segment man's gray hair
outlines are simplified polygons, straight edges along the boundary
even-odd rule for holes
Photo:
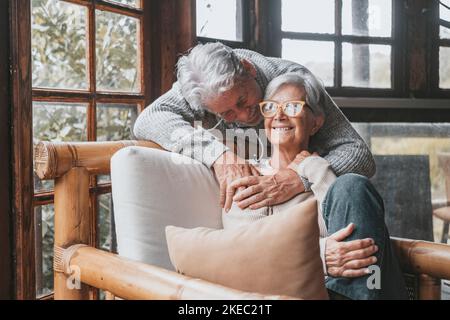
[[[313,111],[315,115],[324,115],[324,109],[323,105],[325,100],[325,90],[322,84],[312,73],[307,70],[297,71],[298,72],[287,73],[279,76],[273,79],[268,85],[266,89],[265,95],[265,99],[269,99],[282,87],[286,85],[293,85],[299,87],[304,87],[306,94],[306,103],[310,106]]]
[[[214,43],[200,44],[196,46],[186,55],[180,58],[177,64],[177,75],[179,84],[180,84],[183,96],[194,110],[202,110],[204,101],[230,89],[234,86],[237,80],[247,74],[243,65],[231,48],[221,43]]]

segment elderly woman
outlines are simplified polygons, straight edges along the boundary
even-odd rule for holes
[[[310,149],[310,141],[324,123],[324,116],[321,104],[325,90],[312,75],[302,75],[292,73],[280,76],[271,81],[266,90],[266,100],[260,104],[266,134],[272,145],[272,154],[270,159],[265,159],[256,165],[261,174],[267,177],[267,181],[271,181],[277,171],[288,168],[293,169],[312,183],[312,192],[302,193],[284,203],[254,210],[244,209],[249,198],[256,197],[255,201],[261,201],[263,197],[270,201],[270,195],[257,192],[258,184],[252,182],[252,178],[244,178],[234,181],[228,188],[236,190],[245,186],[245,190],[238,192],[229,211],[224,210],[222,217],[224,228],[236,227],[278,212],[312,197],[317,198],[319,210],[320,248],[327,285],[331,298],[344,297],[352,299],[403,299],[407,298],[401,271],[391,248],[388,231],[384,222],[384,211],[382,199],[366,177],[355,174],[346,174],[336,178],[328,161]],[[367,281],[371,271],[368,267],[375,264],[380,268],[381,286],[372,288]]]
[[[242,128],[258,128],[262,121],[258,106],[269,82],[276,77],[291,72],[303,74],[311,72],[305,67],[296,63],[278,58],[266,57],[256,52],[242,49],[233,49],[221,43],[198,44],[186,55],[180,58],[177,64],[177,80],[169,91],[156,100],[138,116],[134,129],[136,138],[155,142],[167,150],[199,161],[212,170],[220,185],[220,204],[223,208],[226,200],[230,200],[233,195],[225,193],[228,183],[238,178],[257,175],[254,168],[236,155],[223,143],[222,139],[206,130],[215,126],[224,136],[227,130],[238,131]],[[369,149],[331,99],[326,95],[323,105],[328,120],[317,134],[314,143],[319,145],[336,174],[357,173],[371,177],[375,171],[375,164]],[[290,170],[280,170],[276,175],[277,182],[287,192],[278,192],[273,198],[274,203],[283,203],[298,193],[309,190],[309,183]],[[154,154],[152,160],[166,166],[167,160],[164,153]],[[174,190],[180,187],[167,180]],[[192,179],[205,178],[196,176],[192,173]],[[174,164],[172,171],[177,169]]]

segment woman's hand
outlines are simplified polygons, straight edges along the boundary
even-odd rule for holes
[[[292,169],[292,170],[296,171],[299,164],[305,160],[307,158],[313,156],[318,156],[320,155],[316,152],[315,152],[311,154],[309,151],[305,150],[303,151],[302,151],[298,154],[296,156],[294,160],[289,164],[288,168]]]
[[[377,259],[373,255],[378,251],[378,247],[374,244],[374,240],[369,238],[360,240],[356,240],[345,242],[342,241],[349,236],[354,231],[355,225],[352,223],[345,228],[340,230],[329,237],[326,242],[325,255],[325,261],[328,275],[334,277],[347,277],[351,278],[364,276],[370,273],[367,267],[376,263]]]
[[[227,201],[225,204],[225,209],[230,209],[233,201],[236,202],[237,206],[242,209],[250,208],[251,209],[257,209],[268,206],[279,204],[289,200],[298,194],[304,192],[304,187],[297,173],[290,169],[283,169],[278,171],[275,175],[261,176],[251,176],[238,179],[229,184],[227,190]],[[229,197],[242,187],[246,188],[238,192],[234,197]]]

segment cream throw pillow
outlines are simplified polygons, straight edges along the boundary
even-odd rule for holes
[[[319,252],[319,230],[317,220],[317,204],[315,199],[311,199],[277,214],[272,215],[245,226],[229,229],[220,229],[200,228],[188,229],[171,226],[166,226],[166,235],[171,262],[178,272],[192,277],[202,279],[236,289],[264,294],[285,295],[305,299],[329,299],[324,283],[324,277],[322,263]]]

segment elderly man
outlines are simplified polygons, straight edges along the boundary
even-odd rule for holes
[[[316,79],[306,68],[298,64],[277,58],[270,58],[248,50],[234,50],[220,43],[212,43],[197,46],[178,61],[178,80],[169,91],[154,102],[139,115],[133,132],[137,138],[156,142],[171,153],[133,148],[118,153],[112,160],[112,179],[119,253],[130,258],[170,268],[163,230],[165,225],[221,227],[221,208],[228,210],[237,191],[241,191],[244,187],[234,189],[229,187],[234,180],[251,176],[253,180],[252,187],[247,189],[246,199],[238,199],[245,208],[256,209],[285,202],[306,191],[311,191],[311,183],[295,169],[295,164],[275,173],[272,185],[252,166],[240,158],[207,129],[213,127],[219,130],[249,128],[263,128],[263,118],[258,108],[269,82],[282,74],[291,73],[310,75],[309,79]],[[374,160],[367,146],[329,96],[320,93],[325,122],[310,140],[310,147],[329,162],[333,171],[339,176],[349,172],[371,177],[375,171]],[[350,236],[353,230],[347,228],[342,230],[335,247],[350,257],[361,252],[367,252],[358,259],[369,258],[374,253],[369,250],[371,243],[358,238],[346,243],[343,239]],[[174,156],[178,159],[195,159],[195,165],[184,165],[172,160]],[[354,267],[342,267],[341,272],[351,272]],[[370,264],[364,263],[355,268],[361,271]],[[193,127],[196,121],[201,121],[202,126]],[[217,190],[217,180],[220,186]]]

